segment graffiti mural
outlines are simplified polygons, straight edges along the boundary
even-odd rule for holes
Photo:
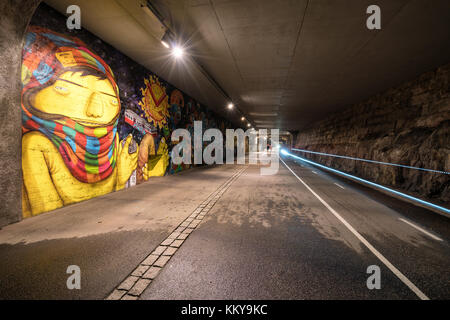
[[[29,217],[67,205],[140,184],[156,176],[162,176],[188,169],[191,165],[172,165],[169,152],[173,147],[170,134],[177,128],[185,128],[193,133],[193,121],[202,121],[204,130],[215,127],[225,130],[230,124],[184,93],[130,59],[85,30],[63,34],[53,30],[65,30],[65,18],[45,4],[41,4],[35,14],[26,34],[23,51],[21,108],[22,112],[22,123],[23,217]]]
[[[30,27],[26,37],[23,53],[22,82],[22,120],[23,136],[22,140],[23,194],[23,210],[24,216],[37,214],[123,188],[137,164],[137,151],[131,152],[132,136],[123,141],[119,141],[117,126],[121,107],[118,88],[112,70],[101,58],[87,48],[85,44],[77,39],[64,36],[40,27]]]

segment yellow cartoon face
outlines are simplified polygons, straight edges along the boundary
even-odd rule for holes
[[[61,115],[70,118],[87,126],[96,126],[109,124],[118,114],[120,110],[119,100],[118,99],[112,85],[108,79],[100,79],[96,76],[92,75],[85,75],[81,72],[75,72],[69,71],[62,74],[54,84],[38,92],[35,96],[32,103],[36,109],[49,114]]]

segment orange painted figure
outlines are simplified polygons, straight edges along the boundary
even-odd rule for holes
[[[165,88],[159,81],[156,76],[151,76],[150,79],[144,79],[145,88],[141,88],[141,92],[143,97],[139,104],[143,111],[148,122],[153,123],[156,127],[163,128],[167,123],[167,118],[169,115],[169,98],[166,92]]]

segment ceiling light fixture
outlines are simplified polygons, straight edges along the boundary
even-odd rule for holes
[[[161,42],[166,48],[170,49],[172,41],[172,36],[171,38],[170,31],[168,30],[166,30],[162,38],[161,37]]]
[[[259,119],[255,119],[254,122],[261,123],[273,122],[277,120],[271,119],[263,120]]]
[[[245,117],[241,117],[241,121],[245,121]]]
[[[279,114],[275,112],[250,112],[249,115],[257,116],[261,116],[270,117],[276,116]]]
[[[161,42],[165,47],[169,49],[170,47],[169,43],[165,42],[167,41],[161,40]]]
[[[233,103],[229,103],[228,105],[228,109],[230,110],[233,109],[234,105]]]

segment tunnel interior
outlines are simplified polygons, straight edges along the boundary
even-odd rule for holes
[[[160,31],[138,3],[123,1],[108,6],[109,12],[97,13],[103,3],[79,3],[85,6],[82,29],[68,30],[68,5],[64,1],[28,2],[22,5],[29,8],[22,43],[20,67],[22,112],[27,117],[15,123],[15,133],[21,121],[22,139],[15,143],[21,146],[22,168],[15,172],[15,197],[22,200],[3,214],[4,224],[141,183],[150,177],[176,173],[191,166],[172,164],[169,153],[174,146],[170,136],[176,128],[185,128],[193,132],[193,121],[202,120],[203,129],[219,128],[225,136],[225,128],[278,128],[287,132],[285,143],[301,151],[305,157],[326,165],[425,199],[444,203],[449,200],[449,175],[406,169],[407,165],[448,173],[448,98],[448,45],[439,39],[445,38],[444,19],[435,19],[414,37],[401,37],[404,45],[387,47],[402,29],[391,26],[397,24],[409,32],[417,31],[411,21],[411,15],[428,22],[444,3],[436,5],[398,3],[385,6],[384,22],[387,30],[336,30],[317,20],[318,12],[334,12],[330,21],[345,22],[348,29],[367,18],[360,14],[357,20],[347,18],[364,3],[339,12],[339,5],[328,7],[306,1],[297,1],[295,14],[287,9],[287,4],[277,5],[277,17],[270,25],[259,22],[272,7],[269,2],[246,4],[259,9],[259,16],[239,15],[240,4],[215,5],[206,3],[181,7],[158,0],[149,7],[160,15],[167,15],[162,25],[188,40],[185,45],[195,58],[178,63],[174,62],[154,36]],[[106,79],[114,88],[104,89],[114,96],[119,109],[107,116],[104,109],[111,109],[111,101],[94,89],[88,93],[63,86],[56,80],[60,74],[67,83],[85,82],[94,76]],[[133,136],[131,145],[143,143],[136,168],[122,169],[117,144],[125,145],[128,134]],[[110,145],[87,149],[87,144],[100,144],[93,135],[82,136],[91,128],[82,126],[84,120],[115,132],[99,138],[110,140]],[[209,46],[209,50],[217,49],[226,41],[231,57],[205,58],[199,63],[195,53]],[[400,164],[402,168],[314,154],[314,152]],[[122,38],[138,31],[147,35],[144,45],[153,59],[136,48],[142,37]],[[59,110],[59,104],[87,105],[84,111],[72,114]],[[59,161],[63,172],[57,177],[48,172],[48,161]],[[59,154],[63,149],[64,161],[49,159],[42,150],[52,149],[48,154]],[[66,131],[76,128],[62,124],[76,118],[80,129],[67,136]],[[238,107],[232,111],[224,109],[224,97],[232,99]],[[244,85],[235,91],[231,77],[237,74]],[[209,82],[197,74],[199,65],[214,81]],[[265,53],[254,60],[248,60],[252,50]],[[204,18],[205,12],[215,12],[217,21]],[[144,174],[141,169],[150,160],[152,169]],[[42,135],[53,142],[47,146],[39,141]],[[424,55],[417,52],[417,48],[434,48]],[[70,191],[62,192],[64,184],[75,185]],[[345,64],[339,55],[355,57]],[[73,80],[69,73],[84,68]],[[216,38],[208,38],[205,29],[215,34]],[[127,171],[123,179],[117,178],[120,171]],[[225,72],[224,68],[236,69],[237,73]],[[181,14],[190,22],[182,25]],[[23,181],[21,190],[17,190],[18,180]],[[289,56],[282,55],[281,51],[294,52]],[[128,23],[128,29],[121,29],[121,24]],[[226,63],[217,64],[213,59],[220,59]],[[75,91],[62,99],[67,90]],[[287,30],[281,38],[277,31]],[[244,42],[253,44],[250,51]],[[405,19],[405,11],[413,12]],[[55,122],[60,130],[54,132]],[[364,65],[365,72],[357,72]],[[224,39],[216,39],[221,33]]]
[[[33,298],[190,298],[156,281],[157,291],[146,290],[159,273],[181,287],[183,270],[193,267],[183,262],[194,257],[209,266],[198,248],[203,238],[209,251],[236,250],[233,244],[245,241],[255,261],[262,263],[262,243],[274,253],[269,264],[277,268],[277,262],[290,252],[264,240],[264,231],[278,230],[273,240],[290,243],[282,235],[305,236],[312,246],[295,245],[313,259],[302,266],[298,255],[291,263],[306,272],[316,268],[321,275],[326,268],[314,251],[314,242],[339,264],[350,266],[370,259],[363,252],[368,250],[382,261],[388,261],[367,242],[372,241],[389,254],[403,248],[415,258],[421,255],[413,250],[425,245],[424,253],[440,272],[449,259],[447,239],[450,196],[450,3],[445,1],[380,0],[375,6],[369,1],[316,1],[116,0],[112,1],[64,0],[19,0],[0,3],[1,26],[0,69],[1,114],[0,193],[0,249],[12,262],[21,257],[43,261],[46,249],[85,246],[92,251],[106,253],[97,263],[130,257],[113,278],[104,277],[107,290],[93,286],[80,295],[57,289],[54,295],[36,293],[29,282],[0,284],[0,296]],[[303,282],[291,265],[277,273],[282,287],[272,291],[261,288],[240,290],[218,281],[239,298],[276,298],[316,296],[314,290],[306,285],[301,292],[289,286],[289,275]],[[427,295],[448,298],[448,291],[426,282],[422,269],[411,271],[411,278],[423,285],[424,293],[395,272],[388,297],[428,299]],[[173,265],[179,274],[170,278],[163,268],[195,229],[199,238],[185,249],[182,263]],[[242,266],[243,257],[230,253],[234,260],[225,263],[219,255],[213,259],[233,279],[232,265]],[[153,251],[133,246],[149,237]],[[0,272],[16,279],[7,262],[2,262]],[[357,297],[382,297],[358,290]],[[204,275],[211,284],[218,280],[210,272]],[[328,294],[335,299],[345,284]],[[250,278],[251,270],[242,269],[242,279]],[[348,274],[329,276],[337,283]],[[65,264],[70,255],[62,252],[60,264]],[[401,283],[411,289],[408,293],[396,288]],[[330,220],[340,222],[347,228],[331,226]],[[405,223],[423,236],[403,229]],[[430,245],[422,234],[439,243]],[[107,256],[117,244],[119,253]],[[95,268],[87,262],[93,280]],[[195,298],[206,295],[193,289]]]

